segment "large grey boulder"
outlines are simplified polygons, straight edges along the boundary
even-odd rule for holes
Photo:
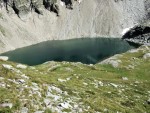
[[[146,53],[143,57],[145,59],[146,59],[150,58],[150,53]]]

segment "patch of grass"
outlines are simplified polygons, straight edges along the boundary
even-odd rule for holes
[[[77,102],[82,108],[83,106],[90,107],[87,110],[92,113],[97,111],[102,112],[106,112],[110,113],[114,112],[131,113],[141,113],[150,111],[150,106],[146,102],[149,96],[150,86],[150,69],[149,71],[150,64],[149,59],[144,59],[142,58],[146,51],[141,50],[136,53],[126,53],[122,54],[123,56],[118,58],[122,61],[118,68],[114,68],[110,65],[103,65],[97,64],[93,66],[86,65],[78,63],[52,62],[36,66],[34,66],[35,69],[28,68],[24,70],[21,70],[25,75],[29,77],[28,86],[33,82],[37,83],[42,90],[42,95],[44,99],[48,87],[42,85],[45,84],[53,85],[59,87],[62,91],[66,91],[69,95],[63,97],[64,99],[74,97],[78,98]],[[16,96],[18,92],[16,92],[16,85],[12,84],[11,89],[0,89],[0,103],[6,99],[10,99],[12,103],[17,100]],[[0,75],[6,79],[10,78],[11,79],[19,79],[19,75],[16,74],[9,70],[4,69],[0,64],[0,70]],[[6,62],[0,61],[1,64],[6,63],[14,66],[17,64],[10,62]],[[28,89],[23,91],[23,94],[28,98]],[[127,69],[126,67],[132,64],[134,65],[134,69]],[[33,100],[37,101],[39,99],[35,93]],[[19,100],[17,104],[16,102],[16,107],[12,107],[15,109],[19,109]],[[51,113],[52,110],[46,109],[45,113]],[[70,109],[64,109],[65,112],[71,112]],[[58,81],[58,79],[62,79],[67,81],[62,82]],[[123,80],[122,77],[127,77],[129,80]],[[30,107],[30,111],[34,111],[32,107]],[[56,91],[52,93],[57,94]],[[83,110],[84,113],[88,111]],[[12,91],[13,89],[13,93],[9,93]],[[42,101],[42,97],[40,100]],[[65,68],[70,68],[68,69]]]

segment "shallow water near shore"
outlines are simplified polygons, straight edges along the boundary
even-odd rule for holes
[[[13,51],[10,51],[2,54],[0,55],[7,56],[8,56],[10,61],[31,65],[36,65],[41,64],[48,61],[62,61],[77,62],[81,62],[87,64],[95,64],[109,57],[120,53],[125,52],[130,49],[134,48],[134,47],[130,45],[125,41],[122,40],[118,38],[83,38],[79,39],[65,40],[58,41],[56,40],[52,41],[48,41],[44,42],[34,45],[22,48],[17,49]]]

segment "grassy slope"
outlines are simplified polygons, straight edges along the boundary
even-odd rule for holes
[[[30,78],[27,83],[30,85],[33,82],[37,83],[42,88],[43,98],[45,93],[46,88],[42,84],[52,84],[58,87],[63,91],[67,91],[70,97],[74,96],[79,98],[76,103],[82,103],[81,107],[84,106],[89,106],[87,111],[92,113],[97,111],[102,112],[114,113],[118,112],[127,113],[139,113],[150,112],[150,105],[146,102],[150,97],[150,69],[149,71],[150,63],[150,59],[142,59],[143,55],[150,50],[144,47],[140,47],[143,48],[136,53],[130,53],[128,52],[121,55],[124,55],[118,58],[122,61],[118,68],[114,68],[110,65],[105,65],[97,64],[93,66],[86,65],[78,63],[58,62],[51,62],[36,66],[32,67],[28,67],[27,69],[21,69],[21,72],[26,74]],[[7,78],[18,80],[21,76],[12,71],[5,69],[1,64],[10,64],[15,67],[17,63],[0,61],[0,72],[0,76],[5,78],[5,82],[10,85],[9,88],[0,88],[0,103],[4,102],[4,101],[8,100],[14,104],[13,108],[10,110],[5,108],[0,108],[0,112],[4,113],[10,111],[15,111],[20,109],[22,105],[19,99],[19,93],[17,89],[18,85],[10,83]],[[24,89],[23,94],[29,99],[33,97],[28,97],[29,91]],[[31,112],[37,111],[31,105],[27,105]],[[63,82],[58,81],[59,78],[65,80],[70,77],[70,80]],[[126,68],[130,65],[134,65],[134,69]],[[127,77],[129,80],[123,80],[122,77]],[[83,109],[83,112],[87,112],[86,109]],[[36,96],[34,96],[35,100],[36,100]],[[43,101],[41,97],[41,100],[37,101]],[[64,99],[69,97],[64,97]],[[71,111],[67,109],[66,111]]]

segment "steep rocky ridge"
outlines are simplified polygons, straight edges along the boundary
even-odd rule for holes
[[[50,6],[46,7],[42,0],[32,0],[34,1],[26,0],[3,0],[2,2],[1,0],[0,19],[0,53],[17,48],[37,43],[48,40],[59,40],[76,38],[87,37],[121,37],[121,33],[123,29],[133,26],[146,20],[149,18],[149,0],[61,0],[63,1],[57,0],[45,0],[46,2],[50,2]]]
[[[122,38],[127,41],[133,43],[141,45],[145,44],[143,45],[150,45],[150,27],[146,26],[139,25],[137,26],[136,26],[132,28],[126,33],[124,34]]]

